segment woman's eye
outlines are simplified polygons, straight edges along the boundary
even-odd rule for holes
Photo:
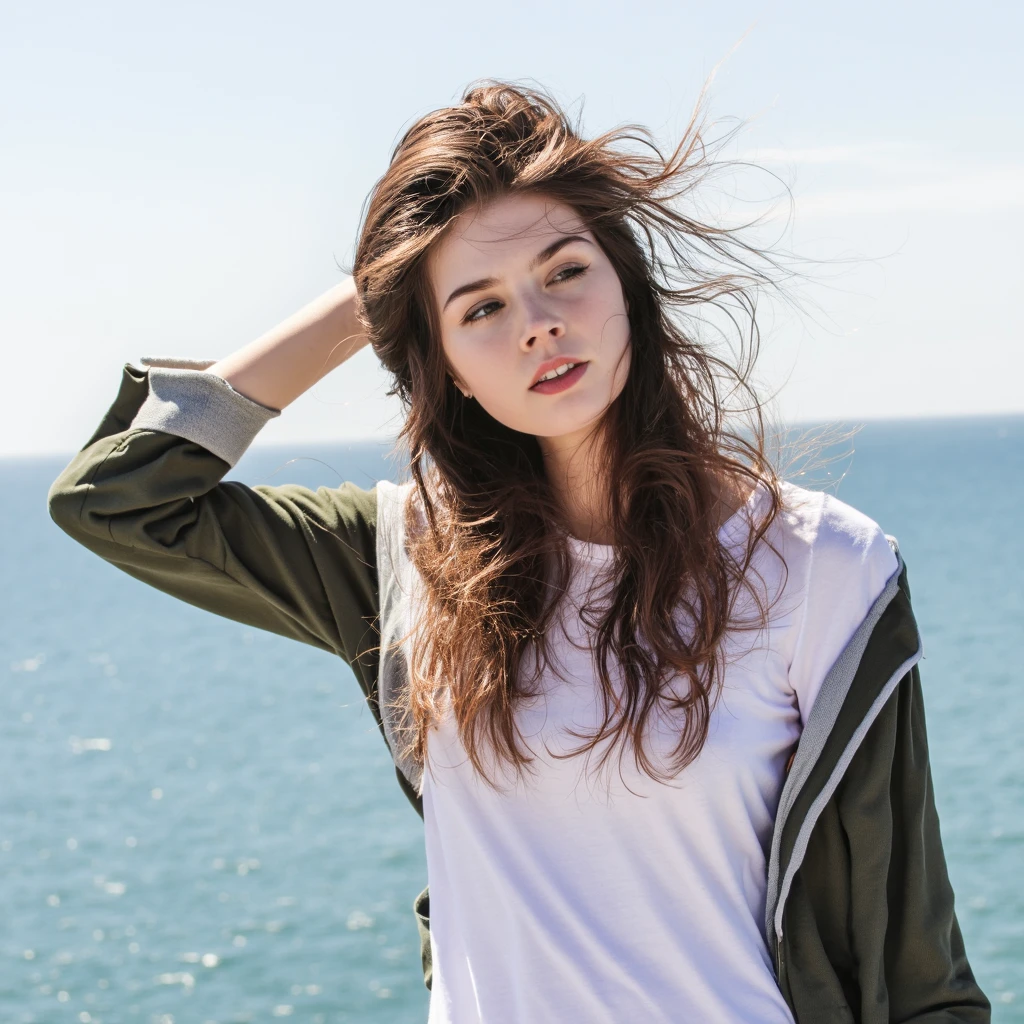
[[[560,283],[580,276],[586,272],[589,266],[584,265],[573,265],[562,269],[556,273],[552,279],[552,283]]]
[[[501,303],[495,300],[491,300],[476,307],[466,314],[463,322],[468,323],[481,321],[493,315],[501,308]]]
[[[497,300],[488,300],[473,308],[465,316],[462,322],[466,324],[479,322],[489,318],[501,310],[505,304]],[[563,268],[556,272],[550,280],[549,284],[559,284],[577,278],[585,273],[589,269],[589,265],[571,265]]]

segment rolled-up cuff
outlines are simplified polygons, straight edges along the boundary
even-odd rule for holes
[[[206,361],[166,360],[145,359],[148,366],[148,394],[131,423],[131,428],[155,430],[181,437],[200,445],[232,466],[236,464],[264,425],[281,414],[278,410],[268,408],[240,394],[223,379],[200,368],[200,363],[213,364]]]

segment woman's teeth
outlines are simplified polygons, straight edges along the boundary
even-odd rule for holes
[[[565,363],[538,379],[537,383],[552,379],[556,377],[560,376],[577,365],[576,363]]]

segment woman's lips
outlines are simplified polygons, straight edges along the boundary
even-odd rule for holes
[[[536,383],[529,389],[534,391],[549,394],[561,392],[572,386],[582,377],[586,370],[589,362],[580,362],[561,375],[554,378]]]

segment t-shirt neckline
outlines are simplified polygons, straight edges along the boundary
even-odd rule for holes
[[[755,484],[743,505],[736,510],[721,526],[718,531],[719,540],[725,545],[732,545],[745,535],[750,515],[755,511],[765,491],[764,481],[759,479]],[[570,534],[566,534],[567,545],[571,554],[578,560],[595,563],[606,563],[613,560],[616,546],[585,541]]]

